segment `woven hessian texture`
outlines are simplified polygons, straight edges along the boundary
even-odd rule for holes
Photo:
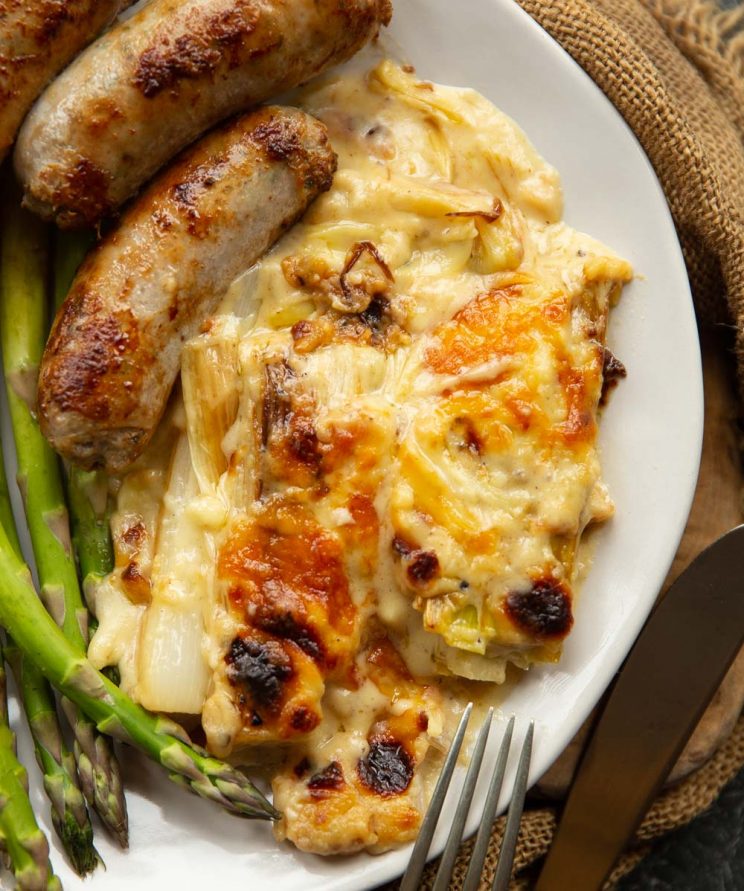
[[[517,0],[574,58],[609,97],[636,134],[651,161],[666,193],[685,255],[700,320],[736,325],[740,391],[744,395],[744,34],[744,9],[724,11],[708,0]],[[744,717],[731,736],[704,767],[657,798],[638,831],[634,843],[619,862],[605,888],[610,890],[644,858],[653,840],[685,824],[710,806],[724,786],[744,767]],[[529,889],[552,839],[557,820],[554,807],[528,807],[522,820],[511,889]],[[495,825],[479,891],[491,889],[504,823],[503,816]],[[452,888],[460,890],[473,842],[464,843],[456,863]],[[421,887],[426,891],[432,888],[437,863],[428,866]]]

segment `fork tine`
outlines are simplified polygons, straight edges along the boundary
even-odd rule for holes
[[[492,891],[507,891],[511,875],[519,828],[525,800],[530,763],[535,722],[531,722],[528,729],[520,756],[514,788],[508,812],[506,825],[498,860],[495,878],[492,887]]]
[[[423,822],[407,868],[401,882],[399,891],[418,891],[421,877],[432,839],[460,750],[472,709],[473,704],[469,702],[464,710],[451,746],[446,758]]]
[[[476,891],[480,881],[503,782],[516,717],[512,716],[509,721],[505,730],[484,806],[483,814],[470,861],[463,885],[463,891]]]
[[[479,732],[460,797],[432,891],[447,891],[458,849],[462,840],[464,826],[470,807],[493,717],[493,708],[489,708],[486,718]]]

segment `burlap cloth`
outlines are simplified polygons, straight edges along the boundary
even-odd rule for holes
[[[710,0],[517,0],[578,62],[615,104],[644,146],[665,191],[683,247],[700,321],[728,324],[734,329],[741,395],[744,390],[744,7],[726,11]],[[641,861],[655,839],[683,825],[710,806],[724,786],[744,767],[744,716],[729,738],[703,767],[659,797],[643,821],[634,842],[619,863],[606,887],[611,888]],[[556,808],[539,806],[526,809],[520,831],[512,889],[528,889],[552,838],[556,824]],[[491,888],[504,824],[503,816],[495,826],[480,889]],[[455,869],[452,888],[460,889],[473,842],[463,844]],[[425,872],[422,889],[432,888],[436,863]]]

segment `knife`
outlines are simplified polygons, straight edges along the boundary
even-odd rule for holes
[[[725,534],[701,553],[677,579],[652,614],[620,672],[582,760],[554,840],[534,891],[598,891],[655,797],[744,641],[744,524]]]

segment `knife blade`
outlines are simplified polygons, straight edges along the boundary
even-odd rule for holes
[[[677,579],[652,614],[620,672],[582,760],[535,891],[598,891],[664,782],[744,641],[744,524],[725,534],[702,552]]]

